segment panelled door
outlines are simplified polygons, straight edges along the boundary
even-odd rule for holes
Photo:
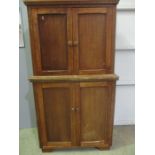
[[[71,47],[72,33],[72,16],[71,9],[63,8],[40,8],[38,9],[33,9],[32,12],[33,12],[31,17],[32,19],[32,23],[30,26],[32,25],[34,27],[30,27],[32,31],[32,34],[31,39],[33,39],[32,53],[34,65],[34,70],[35,74],[41,75],[56,74],[54,75],[65,74],[71,74],[73,69],[73,48]]]
[[[75,8],[77,9],[73,9],[73,40],[75,59],[74,58],[75,73],[84,74],[108,73],[110,73],[112,70],[113,54],[112,56],[113,50],[111,50],[113,40],[112,39],[112,33],[113,29],[110,23],[114,21],[113,19],[112,10],[111,8]]]
[[[34,89],[36,102],[36,106],[38,117],[38,121],[39,131],[41,146],[54,148],[55,147],[70,147],[76,144],[75,133],[75,120],[74,95],[74,89],[72,84],[68,83],[34,83]]]
[[[113,117],[112,115],[114,107],[114,103],[113,99],[114,93],[114,86],[112,82],[83,82],[85,83],[80,83],[79,94],[79,99],[80,97],[79,103],[80,111],[79,115],[80,123],[80,144],[81,146],[92,147],[94,146],[102,148],[109,147],[111,143],[112,131],[112,126],[113,120],[112,122]]]

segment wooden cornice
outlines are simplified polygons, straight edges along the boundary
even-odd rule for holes
[[[118,0],[24,0],[24,3],[29,6],[42,5],[53,5],[64,4],[62,5],[69,4],[102,4],[111,5],[115,5],[120,1]]]

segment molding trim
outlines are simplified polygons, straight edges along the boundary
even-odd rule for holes
[[[115,49],[116,52],[125,52],[123,51],[128,52],[135,52],[135,48],[130,49],[132,48],[128,49],[130,48],[126,49],[128,48],[124,49]]]
[[[119,80],[121,81],[117,81],[116,86],[135,86],[135,81],[134,80],[132,81],[133,80],[129,81],[123,81]]]
[[[114,125],[134,125],[135,123],[135,121],[133,120],[115,120]]]
[[[123,7],[119,8],[117,8],[117,11],[133,11],[134,13],[135,9],[136,8]]]

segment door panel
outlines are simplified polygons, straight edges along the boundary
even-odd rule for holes
[[[74,105],[73,96],[73,89],[72,84],[64,83],[42,83],[44,84],[38,83],[34,83],[35,87],[34,87],[36,94],[37,103],[38,115],[40,121],[39,123],[41,128],[40,131],[41,136],[40,136],[42,144],[40,145],[45,146],[56,147],[60,147],[72,146],[74,141],[74,130],[73,124],[74,114],[71,110],[71,109]]]
[[[71,95],[70,94],[70,90],[67,88],[44,88],[43,91],[43,97],[45,109],[46,124],[47,132],[47,137],[48,141],[70,141],[71,139],[71,129],[70,106],[71,103],[70,100]]]
[[[81,109],[80,116],[80,123],[81,121],[80,129],[81,145],[84,146],[97,146],[104,147],[109,144],[110,137],[111,132],[110,131],[112,127],[112,121],[111,123],[112,118],[111,113],[111,107],[113,107],[112,97],[113,93],[113,87],[111,83],[105,82],[97,82],[93,83],[80,83],[80,111]]]
[[[67,15],[65,14],[51,14],[49,15],[39,15],[38,18],[39,29],[40,39],[42,65],[42,69],[45,70],[67,70],[68,65],[67,42]]]
[[[71,10],[69,9],[53,9],[48,8],[44,9],[38,9],[34,14],[32,22],[34,22],[34,35],[36,40],[34,44],[36,48],[33,51],[33,55],[34,63],[36,63],[38,68],[34,68],[35,73],[39,75],[54,74],[54,75],[59,74],[71,74],[73,69],[73,55],[72,48],[68,45],[68,41],[72,40],[72,19]]]
[[[73,23],[73,39],[77,44],[74,45],[74,51],[77,58],[76,60],[75,58],[75,69],[77,73],[82,74],[91,73],[89,74],[100,73],[109,73],[112,69],[112,58],[109,56],[111,55],[113,51],[111,51],[111,32],[113,30],[111,26],[110,25],[109,21],[113,22],[111,11],[107,8],[80,8],[75,10],[74,9],[73,18],[74,22]]]
[[[105,61],[105,27],[106,19],[104,14],[96,14],[91,13],[87,14],[80,14],[78,17],[79,21],[78,25],[79,35],[79,66],[80,70],[99,69],[103,69],[106,62]]]

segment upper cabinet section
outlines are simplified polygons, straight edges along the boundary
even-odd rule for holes
[[[64,7],[48,6],[40,7],[37,3],[42,3],[48,1],[40,1],[30,0],[25,2],[28,4],[35,4],[35,7],[28,7],[29,19],[29,23],[31,38],[31,47],[32,51],[33,67],[34,75],[58,75],[81,74],[94,74],[113,73],[114,67],[114,48],[115,26],[115,13],[116,9],[114,1],[90,1],[93,2],[98,2],[110,3],[114,5],[93,6],[84,7],[86,5],[81,5],[82,7],[73,7],[65,5],[69,7]],[[48,0],[52,4],[56,1]],[[87,1],[74,1],[77,2],[89,2]],[[57,2],[67,2],[62,0]]]

